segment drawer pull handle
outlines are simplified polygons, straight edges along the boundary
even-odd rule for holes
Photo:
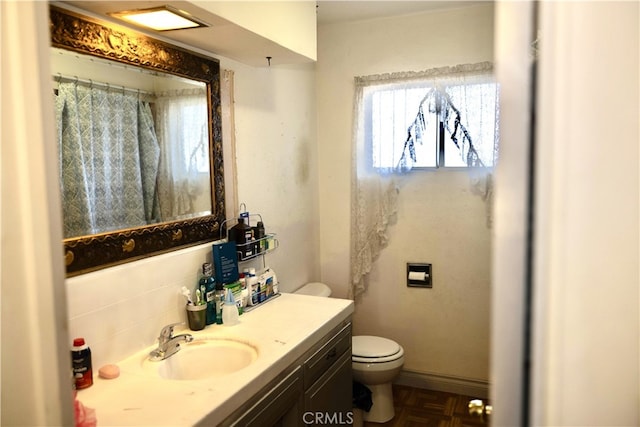
[[[337,351],[335,347],[329,352],[328,353],[326,357],[326,360],[328,360],[335,357],[337,353]]]

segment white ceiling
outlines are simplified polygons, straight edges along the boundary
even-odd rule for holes
[[[446,0],[442,1],[428,0],[398,1],[345,0],[339,1],[319,0],[317,3],[317,21],[319,25],[341,22],[347,22],[388,17],[399,16],[430,11],[434,11],[471,6],[484,3],[491,2],[491,0],[480,1],[464,0]]]
[[[278,44],[244,29],[187,1],[181,0],[119,0],[111,1],[97,0],[67,0],[51,2],[52,4],[78,11],[116,24],[130,27],[154,37],[178,43],[237,60],[249,65],[261,67],[267,66],[266,55],[273,58],[272,65],[283,64],[305,63],[311,60]],[[346,0],[340,1],[318,0],[317,5],[317,13],[318,25],[372,19],[471,6],[487,1],[456,0],[442,1],[427,0],[395,1]],[[210,27],[172,31],[159,34],[137,28],[109,16],[108,12],[146,8],[166,4],[188,12],[210,24]]]
[[[274,58],[273,64],[291,64],[311,62],[311,59],[245,29],[188,1],[176,0],[155,1],[137,0],[96,1],[88,0],[66,0],[64,1],[53,1],[52,4],[64,8],[121,26],[127,27],[154,38],[177,44],[189,49],[198,48],[205,54],[211,53],[233,59],[252,66],[261,67],[267,67],[267,56]],[[164,5],[169,5],[189,13],[210,25],[209,27],[161,32],[157,32],[141,28],[109,16],[109,12],[157,7]]]

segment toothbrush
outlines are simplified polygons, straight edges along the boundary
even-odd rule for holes
[[[196,305],[202,305],[202,298],[200,289],[196,289]]]
[[[193,302],[191,298],[191,291],[187,288],[184,286],[182,286],[181,291],[182,295],[187,299],[187,303],[190,305],[193,305]]]
[[[200,290],[202,298],[202,304],[206,304],[206,289],[204,285],[201,285],[200,288]]]

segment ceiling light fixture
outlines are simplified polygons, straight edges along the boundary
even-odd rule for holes
[[[166,5],[165,6],[153,8],[116,12],[108,13],[113,17],[127,21],[136,25],[142,26],[159,31],[166,31],[191,28],[204,27],[209,25],[195,18],[188,13]]]

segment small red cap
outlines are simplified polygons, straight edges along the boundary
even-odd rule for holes
[[[75,338],[73,342],[73,346],[75,347],[79,347],[85,345],[85,341],[84,338]]]

